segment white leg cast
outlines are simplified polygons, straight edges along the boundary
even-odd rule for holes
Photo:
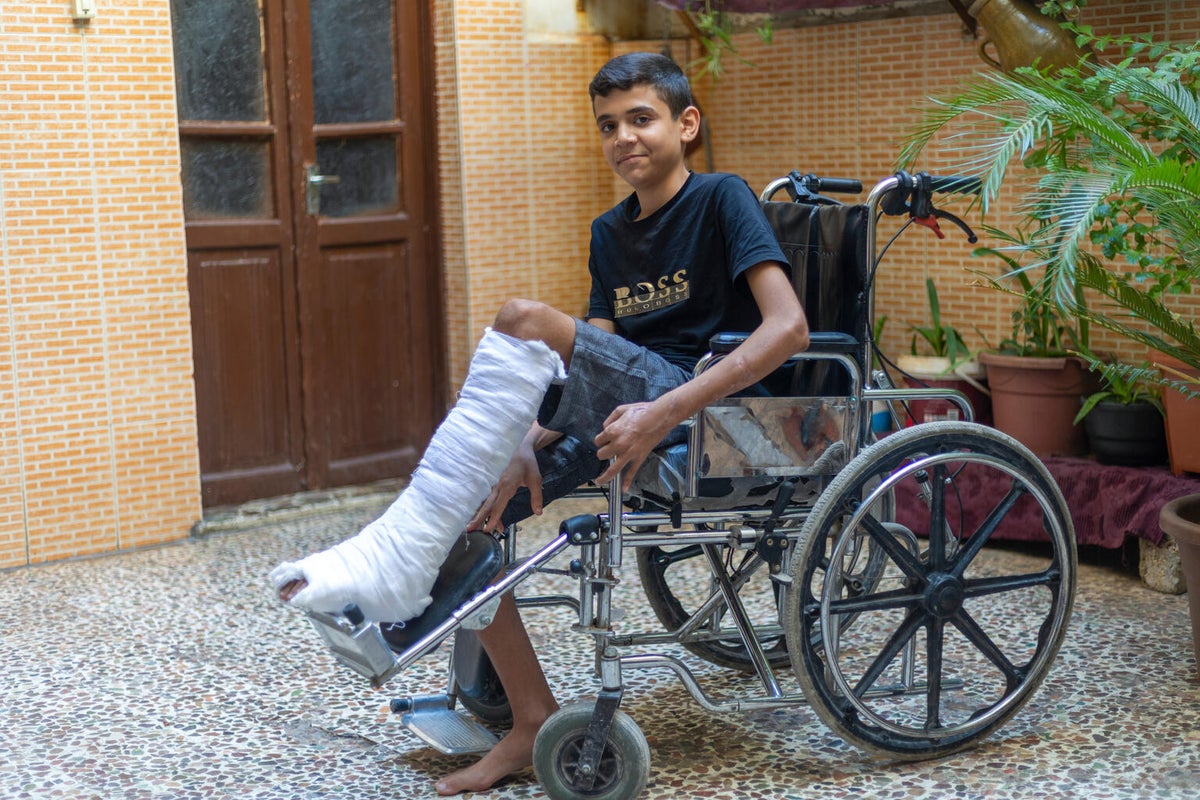
[[[474,354],[459,400],[435,433],[408,486],[386,512],[357,535],[329,549],[277,567],[269,576],[277,590],[292,580],[304,579],[309,585],[290,602],[302,608],[337,613],[350,603],[356,603],[369,620],[401,622],[419,615],[430,602],[429,592],[450,547],[480,503],[485,499],[536,418],[537,410],[551,381],[565,377],[560,357],[542,342],[525,341],[488,329]]]

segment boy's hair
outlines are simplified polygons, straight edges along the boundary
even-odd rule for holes
[[[646,52],[635,52],[614,57],[599,70],[589,85],[589,97],[594,101],[597,96],[607,97],[614,90],[627,91],[637,85],[648,85],[653,87],[659,97],[668,107],[673,118],[677,119],[688,106],[695,105],[688,79],[679,66],[667,56]]]

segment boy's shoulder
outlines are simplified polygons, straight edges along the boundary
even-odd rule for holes
[[[724,199],[731,197],[741,201],[757,202],[757,196],[749,184],[742,176],[731,173],[714,172],[710,173],[693,173],[690,190],[696,194]]]
[[[727,184],[741,186],[743,185],[749,188],[749,184],[739,175],[731,173],[717,172],[709,173],[693,173],[692,178],[697,186],[702,186],[715,187]]]
[[[717,195],[734,194],[745,194],[757,201],[757,199],[748,183],[739,175],[731,173],[715,172],[708,173],[692,172],[671,205],[678,205],[680,201],[690,203]],[[632,193],[594,221],[598,223],[615,223],[636,217],[637,203],[637,193]]]

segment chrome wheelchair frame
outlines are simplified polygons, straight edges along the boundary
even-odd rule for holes
[[[899,759],[933,758],[965,748],[994,732],[1025,704],[1047,673],[1065,634],[1074,596],[1076,553],[1070,514],[1054,481],[1036,456],[1006,435],[974,423],[968,398],[950,390],[895,388],[882,370],[871,374],[873,295],[866,291],[864,323],[853,335],[814,336],[814,346],[794,360],[834,363],[845,373],[848,390],[767,425],[751,399],[719,405],[729,412],[702,412],[691,424],[683,498],[699,496],[703,477],[768,481],[767,503],[740,508],[689,509],[679,502],[630,508],[617,479],[605,489],[590,487],[573,496],[608,497],[605,510],[564,520],[557,536],[525,558],[517,559],[513,525],[502,541],[504,574],[398,644],[357,613],[308,615],[339,660],[379,686],[454,635],[456,642],[447,694],[394,700],[391,707],[412,731],[445,753],[486,749],[496,738],[454,708],[458,701],[483,722],[504,722],[504,693],[480,699],[462,691],[464,671],[476,670],[480,648],[465,631],[487,627],[501,598],[536,574],[566,575],[578,581],[578,594],[519,597],[520,607],[564,605],[578,616],[572,629],[592,637],[599,688],[594,701],[567,705],[545,723],[535,745],[535,772],[551,798],[637,796],[648,781],[651,755],[644,734],[620,708],[627,670],[664,669],[675,675],[699,706],[716,713],[810,705],[837,734],[864,749]],[[803,418],[841,403],[840,440],[830,440],[839,468],[829,471],[819,456],[806,470],[708,458],[713,437],[727,439],[736,427],[720,414],[743,414],[774,443],[799,448]],[[997,574],[979,557],[994,532],[1020,504],[1036,504],[1050,551],[1036,566],[1014,575]],[[933,192],[969,188],[960,180],[896,174],[876,184],[866,201],[866,263],[876,268],[878,223],[885,214],[928,212]],[[897,404],[917,399],[947,399],[961,409],[965,421],[916,424],[869,445],[871,403]],[[628,549],[636,553],[642,583],[662,630],[623,631],[613,614]],[[704,660],[750,673],[757,679],[755,692],[731,697],[715,694],[679,654],[653,651],[681,647]],[[981,505],[958,489],[958,481],[980,471],[1010,486],[999,501]],[[821,180],[790,175],[764,189],[763,202],[787,187],[795,202],[821,202]],[[675,576],[677,569],[700,569],[708,585],[683,600],[696,581]],[[798,688],[786,687],[777,672],[790,663]],[[572,557],[566,569],[550,566],[566,553]],[[723,355],[715,352],[696,368],[701,370]],[[747,598],[756,591],[755,611],[748,610]]]

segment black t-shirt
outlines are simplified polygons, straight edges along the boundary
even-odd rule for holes
[[[618,333],[689,371],[706,352],[711,335],[723,331],[751,331],[761,323],[761,316],[746,281],[739,279],[748,268],[765,261],[779,262],[786,270],[788,263],[750,187],[736,174],[691,174],[677,195],[646,219],[636,220],[640,207],[635,193],[592,223],[589,267],[592,283],[588,317],[612,320]]]

